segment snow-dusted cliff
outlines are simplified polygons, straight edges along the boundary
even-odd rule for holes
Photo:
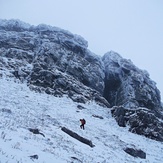
[[[156,109],[161,108],[160,93],[156,86],[156,83],[149,78],[149,75],[147,71],[143,70],[141,70],[134,65],[131,61],[123,58],[118,54],[114,52],[107,52],[103,57],[103,61],[105,65],[105,79],[105,89],[104,96],[112,105],[113,106],[118,105],[116,106],[122,105],[129,108],[135,107],[139,107],[139,106],[148,108],[152,110],[158,108]]]

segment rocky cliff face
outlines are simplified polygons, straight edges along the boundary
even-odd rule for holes
[[[36,90],[43,91],[50,94],[62,96],[63,94],[67,94],[75,101],[82,102],[86,102],[94,99],[98,102],[106,106],[109,106],[109,104],[102,96],[104,89],[104,68],[100,57],[96,56],[90,52],[87,48],[87,42],[81,37],[77,35],[74,35],[67,31],[58,28],[45,25],[31,26],[28,24],[18,21],[10,20],[12,21],[5,21],[1,20],[0,25],[0,42],[1,64],[1,69],[4,70],[8,69],[8,75],[13,76],[22,80],[22,81],[26,80],[31,88]]]
[[[150,136],[143,131],[145,127],[137,126],[141,131],[136,130],[132,130],[134,127],[132,119],[133,114],[129,114],[130,111],[147,108],[147,116],[152,110],[153,117],[155,117],[154,124],[162,125],[160,119],[162,119],[162,109],[159,90],[157,88],[155,83],[149,77],[148,73],[139,69],[129,60],[124,59],[118,54],[114,52],[106,53],[102,58],[94,54],[87,49],[88,43],[81,36],[75,35],[67,31],[58,28],[45,25],[32,26],[17,20],[0,20],[0,70],[1,68],[0,77],[13,77],[18,79],[22,82],[26,82],[31,89],[42,92],[58,96],[68,95],[74,101],[85,103],[90,100],[94,100],[101,105],[109,107],[113,107],[112,113],[120,126],[126,126],[126,123],[130,125],[132,131],[139,134],[162,141],[163,139],[163,132],[156,129],[160,136]],[[141,117],[139,118],[135,118],[134,122],[139,124]],[[148,125],[147,128],[152,132],[153,127]],[[140,115],[139,112],[133,112],[137,115]],[[146,118],[146,122],[147,124],[150,120]],[[119,112],[119,107],[121,108]]]
[[[131,61],[123,58],[118,54],[114,52],[108,52],[110,53],[106,53],[103,57],[103,61],[105,65],[105,84],[104,97],[109,101],[112,106],[118,106],[123,105],[123,106],[128,108],[137,107],[145,107],[151,110],[161,108],[160,93],[156,86],[155,82],[150,79],[149,76],[148,72],[141,70],[134,65]]]

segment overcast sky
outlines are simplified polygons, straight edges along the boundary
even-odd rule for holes
[[[163,99],[163,72],[162,68],[163,56],[163,0],[0,0],[0,19],[19,19],[33,25],[37,25],[42,23],[62,28],[71,32],[83,36],[88,42],[88,48],[97,55],[102,55],[111,50],[119,53],[123,57],[132,61],[136,66],[149,72],[151,79],[155,81]]]

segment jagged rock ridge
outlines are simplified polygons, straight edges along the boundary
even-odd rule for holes
[[[15,77],[27,83],[30,88],[38,91],[42,91],[57,96],[61,96],[65,94],[75,101],[85,103],[90,100],[94,100],[100,104],[108,107],[113,106],[122,106],[123,110],[135,110],[139,107],[144,107],[153,111],[154,117],[162,118],[161,110],[162,110],[159,91],[156,86],[155,82],[150,79],[148,73],[139,69],[129,60],[124,59],[118,54],[114,52],[106,53],[102,58],[94,54],[87,49],[88,45],[87,41],[82,38],[82,37],[56,27],[45,25],[32,26],[18,20],[0,20],[0,60],[1,76]],[[119,123],[123,118],[125,125],[128,121],[125,116],[127,115],[120,112],[116,112],[114,107],[113,115]],[[143,131],[144,127],[142,127],[141,132],[133,131],[136,133],[141,134],[154,139],[162,141],[163,136],[162,131],[159,131],[159,137],[155,136],[150,136]],[[156,118],[156,124],[161,122]],[[132,132],[133,125],[129,123]],[[153,126],[148,126],[151,131]],[[137,128],[141,128],[139,124]],[[139,118],[137,120],[138,123]]]

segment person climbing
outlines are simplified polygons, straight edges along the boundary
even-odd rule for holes
[[[85,119],[80,119],[80,123],[81,122],[80,128],[84,130],[84,126],[86,123]]]

